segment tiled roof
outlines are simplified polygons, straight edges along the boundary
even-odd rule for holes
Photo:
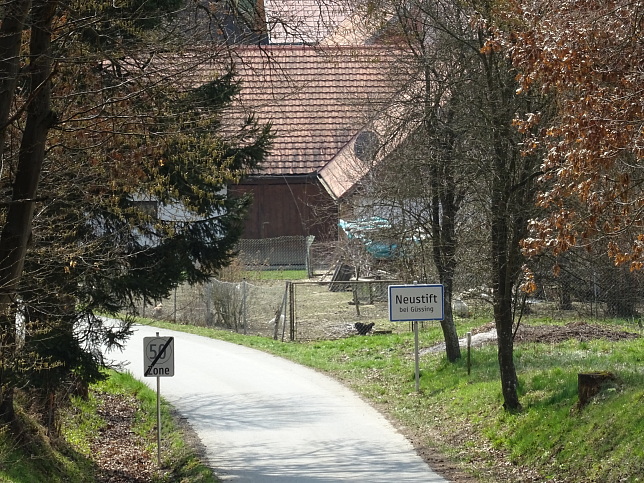
[[[261,170],[261,174],[286,175],[314,173],[324,166],[353,139],[356,134],[382,111],[393,94],[393,83],[390,79],[389,68],[390,53],[380,46],[354,48],[338,47],[321,49],[307,46],[272,46],[241,46],[237,51],[236,70],[243,84],[237,106],[256,116],[261,122],[272,122],[276,136],[271,153]]]

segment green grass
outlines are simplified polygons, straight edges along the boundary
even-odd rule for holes
[[[17,397],[18,412],[24,432],[19,441],[10,435],[7,429],[0,429],[0,482],[25,483],[39,482],[56,483],[90,483],[95,481],[95,467],[91,457],[91,440],[106,423],[97,412],[99,402],[96,396],[96,391],[117,394],[130,394],[136,396],[140,406],[133,430],[149,441],[148,450],[156,456],[156,393],[129,375],[110,372],[110,378],[94,386],[87,401],[75,397],[71,406],[61,412],[61,438],[49,438],[41,426],[21,409],[28,405]],[[169,405],[162,403],[162,463],[163,471],[159,472],[154,481],[161,483],[168,482],[187,482],[211,483],[217,481],[210,469],[203,466],[192,449],[186,445],[173,417]]]
[[[195,454],[194,449],[187,446],[172,414],[172,408],[162,399],[161,404],[161,436],[162,444],[161,461],[164,472],[158,476],[155,481],[164,482],[193,482],[208,483],[218,481],[213,475],[211,470],[203,466]],[[143,383],[135,379],[129,374],[110,371],[110,377],[104,381],[97,384],[93,390],[115,394],[130,394],[136,396],[139,406],[133,431],[148,441],[147,449],[152,454],[157,455],[157,393]],[[75,426],[81,429],[84,437],[79,439],[84,442],[92,435],[86,433],[86,428],[93,432],[96,425],[95,411],[82,411],[82,417],[77,419],[79,423]],[[66,433],[66,438],[70,440],[69,433]]]
[[[45,481],[53,483],[88,483],[94,481],[93,474],[93,465],[91,461],[72,446],[64,441],[52,440],[46,435],[44,428],[35,421],[18,405],[17,412],[23,434],[18,439],[5,428],[0,429],[0,482],[29,483],[39,481]]]
[[[523,411],[517,414],[503,412],[496,349],[494,345],[473,349],[471,375],[467,375],[465,357],[453,365],[445,361],[444,353],[421,356],[420,393],[415,392],[413,333],[403,333],[304,343],[283,343],[260,337],[245,337],[237,334],[192,327],[167,325],[154,321],[155,325],[187,331],[260,349],[318,369],[342,381],[369,400],[430,447],[439,448],[455,461],[484,481],[512,481],[511,474],[503,471],[519,467],[531,472],[540,481],[609,482],[643,482],[644,476],[644,339],[615,342],[601,340],[580,342],[572,340],[557,344],[518,344],[515,351]],[[584,409],[577,408],[577,373],[589,371],[610,371],[618,376],[618,381],[608,386]],[[441,341],[442,333],[436,325],[420,331],[420,346],[427,347]],[[490,319],[465,321],[458,328],[460,334]],[[562,321],[540,320],[532,323],[562,324]],[[633,326],[618,321],[613,323],[631,331]]]
[[[288,281],[308,279],[308,272],[305,270],[260,270],[258,271],[248,271],[244,273],[244,278],[250,281],[257,280],[273,280],[280,281],[278,280]]]

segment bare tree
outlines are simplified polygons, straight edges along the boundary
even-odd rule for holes
[[[535,201],[535,180],[539,172],[538,156],[523,153],[523,134],[513,127],[514,119],[541,108],[540,100],[525,93],[519,97],[514,72],[507,54],[489,46],[492,31],[487,27],[494,10],[488,2],[455,2],[440,0],[420,0],[403,4],[382,2],[378,5],[390,20],[387,32],[404,53],[401,58],[411,59],[403,73],[407,105],[390,124],[397,133],[405,132],[405,141],[398,141],[389,158],[399,161],[378,167],[380,196],[392,200],[406,199],[405,222],[399,226],[408,227],[410,219],[431,241],[432,257],[441,281],[446,287],[446,302],[451,301],[454,276],[458,264],[457,245],[469,243],[467,233],[457,231],[459,224],[471,226],[472,217],[480,218],[480,226],[487,230],[486,246],[480,248],[480,256],[487,262],[489,283],[493,291],[494,316],[498,335],[498,349],[504,405],[509,411],[521,408],[517,391],[517,376],[513,358],[513,343],[517,302],[516,292],[524,261],[520,247]],[[443,327],[450,361],[458,355],[458,342],[452,320],[447,320]]]
[[[468,19],[458,6],[449,2],[418,1],[404,4],[381,2],[379,14],[390,18],[385,41],[394,41],[400,53],[392,71],[400,78],[400,96],[396,101],[399,105],[387,119],[383,147],[387,154],[369,179],[370,187],[365,188],[378,205],[391,207],[390,218],[400,240],[406,243],[406,251],[421,256],[409,265],[420,267],[422,280],[429,272],[427,263],[434,266],[445,295],[445,312],[442,324],[448,360],[454,361],[460,357],[460,348],[452,311],[454,280],[457,268],[458,230],[461,207],[477,176],[479,152],[471,140],[470,121],[467,117],[467,107],[463,103],[471,86],[471,75],[476,63],[476,52],[466,44],[465,32]]]

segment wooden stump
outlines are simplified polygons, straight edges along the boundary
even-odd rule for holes
[[[600,372],[578,373],[578,387],[579,407],[585,406],[595,395],[599,393],[602,388],[607,382],[611,382],[617,380],[613,373],[606,371],[602,371]]]

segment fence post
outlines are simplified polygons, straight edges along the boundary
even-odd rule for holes
[[[242,321],[243,331],[244,335],[247,335],[247,308],[246,299],[247,293],[246,280],[244,279],[241,284],[242,288]]]
[[[470,375],[471,371],[471,347],[472,335],[471,331],[466,333],[467,343],[467,374]]]
[[[356,280],[356,283],[352,284],[353,300],[355,307],[356,311],[356,315],[359,317],[361,316],[359,304],[358,284],[358,280]]]
[[[274,336],[273,337],[274,340],[278,340],[279,326],[282,319],[285,320],[286,305],[288,293],[289,284],[288,280],[286,283],[282,301],[280,306],[276,313],[275,320]],[[283,328],[286,323],[282,323]],[[283,330],[284,333],[284,327]],[[283,342],[283,336],[282,339]]]
[[[595,313],[595,317],[599,319],[598,291],[598,287],[597,284],[596,275],[597,275],[595,271],[593,271],[592,282],[592,294],[594,305]],[[591,317],[593,314],[593,303],[591,303]]]
[[[212,299],[213,287],[213,282],[209,279],[207,283],[204,284],[204,299],[205,307],[204,322],[207,327],[212,326],[214,321],[213,313],[212,308],[213,303]]]
[[[305,240],[305,264],[307,272],[308,277],[311,278],[313,277],[313,272],[314,272],[311,261],[311,248],[315,238],[313,235],[308,235]]]

